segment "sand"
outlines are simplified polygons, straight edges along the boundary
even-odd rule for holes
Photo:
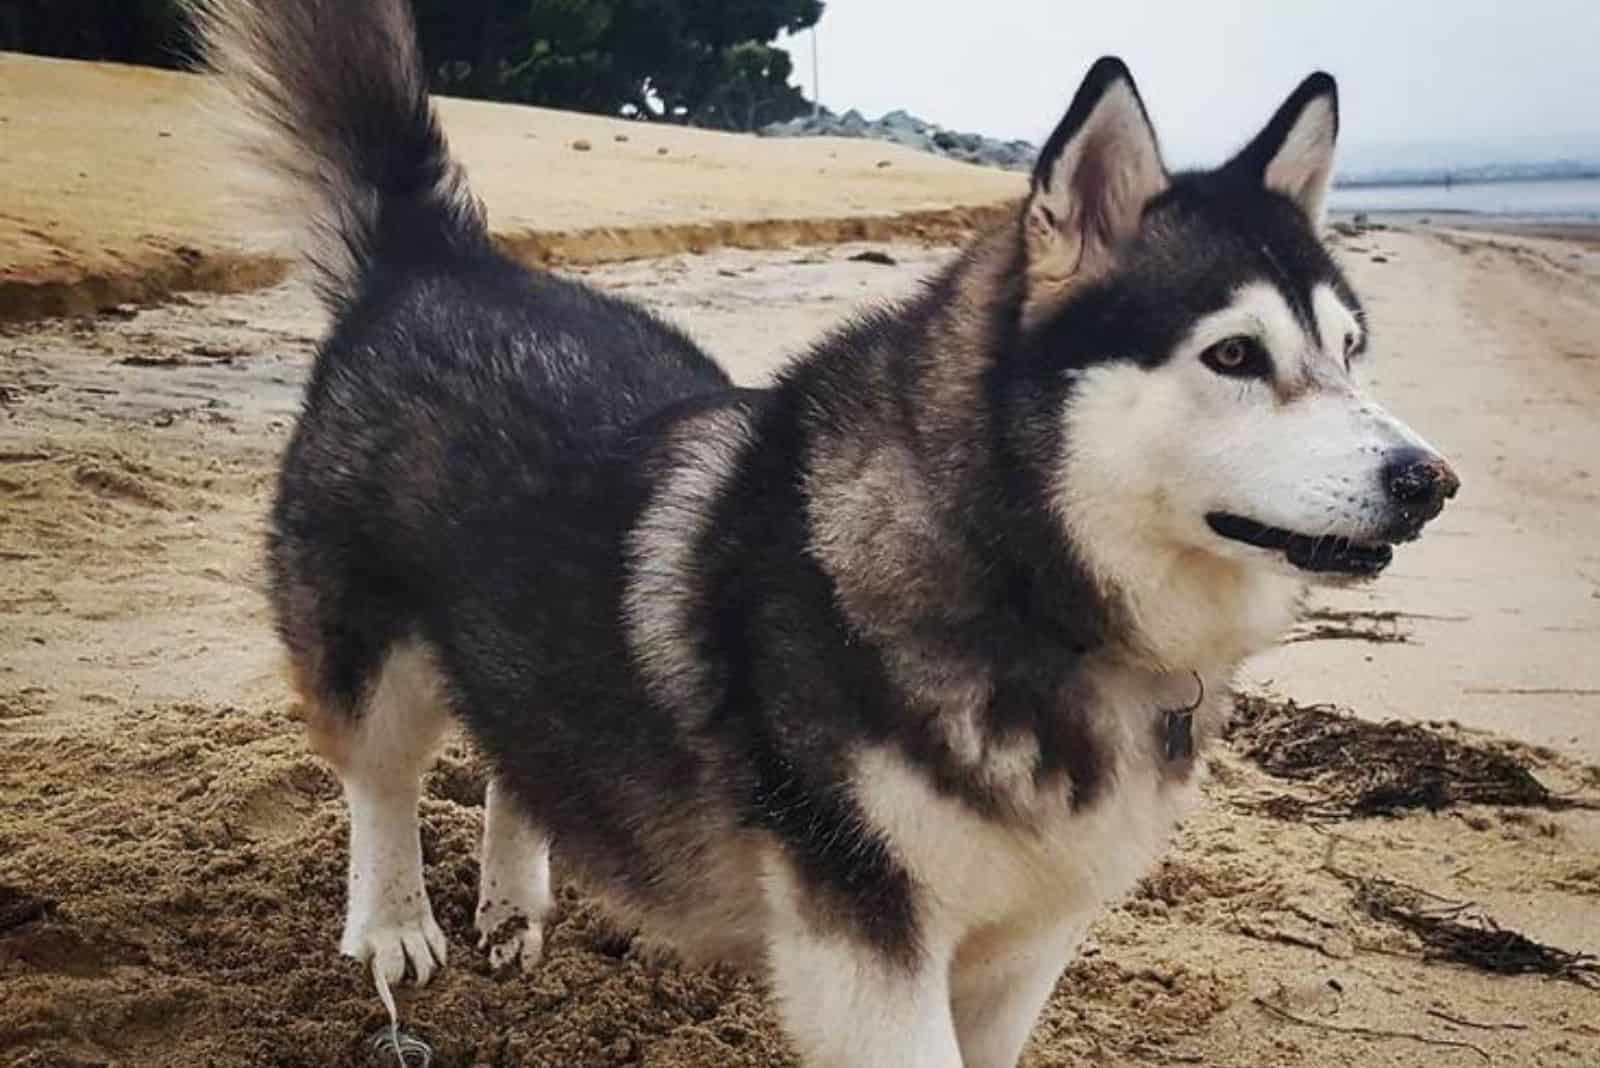
[[[46,321],[0,333],[0,1067],[387,1064],[366,1048],[383,1015],[359,967],[335,955],[342,894],[343,818],[335,781],[302,747],[260,594],[262,515],[321,320],[306,288],[297,282],[239,295],[189,297],[86,319]],[[1341,244],[1371,307],[1380,394],[1456,460],[1466,488],[1433,530],[1372,587],[1322,596],[1298,639],[1248,665],[1248,689],[1349,706],[1364,717],[1461,721],[1441,731],[1510,753],[1556,792],[1600,795],[1600,543],[1596,457],[1600,455],[1600,249],[1557,241],[1420,231],[1367,232]],[[1363,911],[1342,872],[1402,880],[1570,951],[1600,951],[1600,813],[1474,806],[1317,826],[1267,815],[1262,800],[1306,788],[1276,780],[1239,753],[1223,751],[1200,810],[1161,869],[1102,923],[1058,988],[1031,1045],[1027,1065],[1507,1065],[1588,1067],[1600,1062],[1600,993],[1569,980],[1500,976],[1425,958],[1416,937]],[[432,988],[401,999],[405,1025],[433,1043],[439,1065],[791,1066],[761,987],[748,979],[682,971],[607,926],[569,890],[550,935],[548,961],[534,977],[492,977],[470,941],[481,789],[470,751],[454,741],[432,779],[423,813],[428,879],[454,956]],[[900,243],[895,267],[850,261],[856,247],[770,253],[727,251],[584,270],[591,281],[662,308],[752,383],[861,301],[902,293],[949,252]]]
[[[489,208],[494,232],[511,251],[530,262],[590,263],[718,247],[768,248],[910,235],[947,238],[1022,193],[1022,176],[946,160],[884,143],[848,139],[774,140],[490,103],[444,99],[438,103],[451,144]],[[247,222],[240,208],[257,202],[260,190],[240,182],[205,78],[164,70],[0,54],[0,321],[79,313],[183,290],[245,291],[283,277],[286,247],[283,234]]]
[[[302,746],[260,593],[262,515],[322,319],[305,286],[285,276],[282,236],[251,225],[196,77],[0,54],[0,321],[0,459],[0,1068],[388,1064],[367,1045],[384,1017],[359,967],[335,955],[342,897],[343,815],[335,781]],[[1343,237],[1340,250],[1370,303],[1380,395],[1453,458],[1466,483],[1461,497],[1377,585],[1317,597],[1305,626],[1242,673],[1245,692],[1341,705],[1370,720],[1400,719],[1510,758],[1562,797],[1600,797],[1600,473],[1600,241],[1532,229],[1512,237],[1418,226]],[[1393,817],[1313,823],[1294,817],[1317,788],[1272,777],[1242,743],[1219,754],[1206,800],[1164,865],[1100,925],[1057,989],[1028,1053],[1028,1065],[1592,1065],[1600,1062],[1599,992],[1571,978],[1504,977],[1434,959],[1417,935],[1363,907],[1359,879],[1397,879],[1570,952],[1600,952],[1600,813],[1472,804]],[[714,249],[581,271],[598,284],[660,307],[753,384],[860,302],[901,293],[950,253],[929,245],[1003,209],[1021,179],[863,141],[773,142],[486,104],[444,101],[444,121],[507,247],[526,260],[574,265]],[[495,978],[470,943],[482,784],[468,746],[455,739],[431,778],[422,816],[429,881],[454,957],[431,989],[402,997],[404,1024],[434,1045],[437,1065],[790,1066],[759,983],[673,967],[566,890],[537,975]],[[776,252],[733,251],[905,237],[890,267],[850,260],[859,246]]]

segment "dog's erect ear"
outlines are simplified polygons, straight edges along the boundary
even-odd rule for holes
[[[1038,314],[1071,288],[1109,268],[1116,244],[1136,232],[1147,202],[1167,188],[1168,178],[1154,133],[1130,73],[1120,60],[1107,56],[1095,62],[1075,96],[1066,115],[1044,145],[1034,169],[1024,222],[1027,257],[1025,319]]]
[[[1323,222],[1326,198],[1333,173],[1334,152],[1339,123],[1337,87],[1332,76],[1318,71],[1306,78],[1281,106],[1263,130],[1224,168],[1260,181],[1266,188],[1291,198],[1316,227]]]

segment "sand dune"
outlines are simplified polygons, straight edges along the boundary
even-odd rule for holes
[[[951,239],[973,220],[1021,193],[1023,178],[875,142],[843,139],[773,140],[492,103],[444,99],[439,104],[448,136],[489,208],[493,230],[512,251],[528,261],[590,263],[719,247],[767,248],[908,236]],[[0,54],[0,320],[75,313],[182,290],[243,291],[283,277],[285,244],[250,211],[260,192],[237,179],[219,117],[207,111],[207,80],[167,71]]]

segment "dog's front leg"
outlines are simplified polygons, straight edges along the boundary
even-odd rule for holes
[[[951,1016],[946,964],[927,962],[913,968],[883,960],[872,949],[844,939],[809,935],[786,935],[774,940],[771,950],[772,984],[786,1031],[795,1044],[805,1068],[962,1068],[962,1058]]]
[[[859,937],[849,921],[820,923],[819,904],[808,900],[788,878],[780,876],[769,881],[773,925],[769,940],[769,963],[772,987],[786,1031],[807,1068],[963,1068],[951,1009],[949,947],[940,948],[923,931],[920,948],[910,953],[890,952]]]
[[[996,932],[971,943],[957,954],[952,976],[952,1002],[965,1068],[1015,1068],[1041,1010],[1080,941],[1088,921],[1080,921],[1041,931]]]

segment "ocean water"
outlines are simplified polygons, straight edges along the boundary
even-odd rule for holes
[[[1334,188],[1328,201],[1332,211],[1342,213],[1352,212],[1438,214],[1464,213],[1542,221],[1600,223],[1600,178],[1568,180],[1456,183],[1452,185],[1407,185]]]

